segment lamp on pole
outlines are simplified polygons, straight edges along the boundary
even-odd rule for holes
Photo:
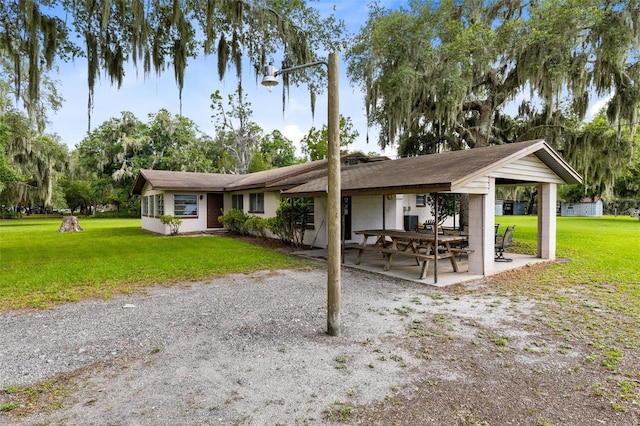
[[[338,58],[336,53],[329,53],[328,62],[320,61],[301,65],[277,71],[272,64],[266,66],[262,85],[266,86],[270,91],[278,84],[277,76],[289,72],[314,66],[323,65],[327,66],[328,74],[328,154],[327,225],[327,326],[329,335],[337,337],[340,333],[340,304],[341,290],[340,275],[341,271],[340,244],[341,227],[340,214],[341,187],[340,180],[339,101],[338,90],[339,86],[338,79]]]

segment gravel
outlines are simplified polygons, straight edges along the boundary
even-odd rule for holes
[[[469,347],[479,354],[478,330],[489,330],[497,336],[509,336],[509,346],[522,348],[533,339],[518,318],[527,318],[535,305],[523,300],[516,302],[496,296],[458,295],[427,286],[345,268],[342,273],[341,336],[332,338],[326,334],[326,272],[312,268],[303,270],[266,271],[250,275],[237,275],[178,286],[149,288],[146,293],[63,305],[48,311],[7,313],[0,315],[0,328],[4,331],[0,348],[0,388],[15,385],[30,385],[65,373],[72,376],[63,405],[53,410],[37,410],[23,417],[0,411],[0,424],[131,425],[226,424],[259,425],[336,423],[349,414],[350,408],[383,401],[399,389],[411,389],[428,374],[434,382],[451,383],[470,381],[470,371],[443,366],[455,361],[453,354],[468,368]],[[562,359],[551,359],[555,350],[551,341],[545,348],[550,355],[514,350],[514,362],[524,365],[545,362],[560,371],[568,369],[580,354],[568,354]],[[413,333],[428,320],[445,331],[433,339],[434,357],[427,372]],[[451,352],[455,341],[461,348]],[[487,339],[487,348],[496,345]]]

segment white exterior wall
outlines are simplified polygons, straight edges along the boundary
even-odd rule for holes
[[[326,217],[327,209],[327,197],[314,197],[314,229],[306,229],[303,242],[306,245],[315,247],[326,248],[327,244],[327,228]]]
[[[495,240],[495,179],[490,179],[490,190],[488,194],[469,194],[469,249],[474,251],[469,254],[469,272],[473,274],[488,275],[492,275],[495,269],[494,262]]]
[[[198,217],[190,218],[182,218],[182,223],[179,228],[180,233],[202,232],[207,230],[207,197],[206,193],[197,193],[184,191],[178,192],[169,192],[157,191],[148,189],[146,185],[142,192],[142,197],[159,194],[164,194],[164,215],[174,215],[174,194],[196,194],[198,202]],[[159,217],[142,216],[142,229],[164,235],[169,235],[170,231],[169,226],[162,224]]]
[[[556,256],[556,225],[557,221],[556,217],[557,189],[557,185],[552,183],[539,184],[538,189],[538,231],[537,256],[543,259],[555,260]]]
[[[202,232],[207,230],[207,197],[205,193],[184,192],[165,193],[165,214],[174,214],[174,200],[173,196],[176,194],[196,194],[198,202],[198,216],[193,218],[183,217],[179,230],[180,233],[187,233]]]
[[[141,211],[141,219],[142,223],[141,225],[142,229],[159,234],[167,235],[170,234],[169,226],[162,224],[159,217],[143,216]],[[142,193],[142,197],[147,196],[162,194],[164,195],[164,215],[172,214],[173,210],[173,198],[171,198],[171,210],[172,211],[168,212],[167,199],[167,195],[160,191],[149,189],[150,185],[147,183],[143,189]],[[141,208],[142,210],[142,201],[141,203]]]
[[[386,223],[383,225],[383,195],[352,196],[352,210],[351,214],[352,220],[352,239],[345,242],[362,242],[362,236],[355,234],[355,231],[367,229],[403,229],[403,206],[404,196],[400,194],[384,198],[384,218]],[[316,247],[326,248],[327,242],[327,226],[326,219],[327,201],[326,197],[316,197],[314,204],[315,209],[314,226],[314,230],[308,229],[305,233],[304,244]]]

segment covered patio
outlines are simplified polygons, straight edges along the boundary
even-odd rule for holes
[[[454,272],[448,259],[439,259],[438,264],[438,282],[434,283],[434,268],[433,261],[428,270],[426,279],[420,279],[419,275],[420,267],[410,258],[400,257],[394,258],[393,267],[386,271],[384,270],[385,258],[378,253],[371,251],[364,253],[360,264],[356,264],[357,250],[345,249],[343,267],[364,271],[380,275],[438,287],[445,287],[457,284],[473,282],[485,278],[482,274],[470,273],[468,268],[469,264],[466,256],[461,257],[458,261],[459,272]],[[512,253],[508,253],[507,257],[513,260],[509,262],[496,262],[494,274],[521,268],[539,263],[548,262],[549,260],[530,255]],[[326,249],[298,250],[292,254],[319,261],[326,261]]]
[[[556,256],[556,185],[580,183],[583,179],[544,139],[524,142],[385,161],[343,168],[341,172],[341,196],[373,196],[392,197],[397,194],[440,193],[469,194],[468,253],[463,256],[457,272],[453,272],[448,261],[438,261],[436,271],[432,260],[425,279],[420,279],[415,258],[393,257],[393,267],[384,272],[385,257],[372,249],[357,266],[350,258],[357,256],[345,250],[344,265],[391,274],[403,274],[402,278],[443,285],[477,279],[531,263],[554,260]],[[537,210],[538,220],[537,256],[519,256],[509,254],[514,260],[505,264],[494,261],[495,246],[495,213],[496,187],[502,185],[536,185],[538,194]],[[283,192],[285,197],[326,197],[327,176],[317,178]],[[362,237],[358,236],[358,218],[354,218],[355,237],[350,242],[362,243]],[[387,229],[383,211],[378,225],[382,229]]]

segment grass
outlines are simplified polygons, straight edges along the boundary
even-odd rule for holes
[[[557,257],[568,261],[555,263],[543,273],[535,276],[541,285],[586,286],[596,289],[603,289],[613,298],[612,305],[621,308],[623,304],[620,298],[624,298],[624,305],[628,305],[630,312],[640,312],[640,268],[638,264],[640,245],[640,223],[637,219],[626,216],[605,216],[600,218],[572,217],[558,217],[557,226]],[[516,226],[514,233],[514,240],[517,246],[512,250],[527,253],[534,253],[537,239],[537,218],[526,216],[498,216],[496,222],[501,223],[500,231],[503,232],[507,224]]]
[[[602,281],[623,283],[628,282],[638,283],[637,251],[640,247],[640,223],[638,219],[627,216],[605,216],[600,218],[594,217],[557,217],[557,256],[573,260],[566,268],[573,278],[577,276],[581,281],[585,278],[584,272],[588,273],[590,281]],[[514,239],[517,243],[526,248],[526,252],[533,253],[536,247],[537,229],[537,217],[525,216],[501,216],[496,218],[496,222],[501,223],[500,232],[504,231],[506,225],[516,225],[514,233]]]
[[[79,219],[84,231],[77,233],[56,233],[61,222],[59,217],[50,219],[32,218],[18,220],[0,221],[0,311],[27,308],[46,308],[56,304],[92,297],[108,298],[117,293],[128,293],[150,285],[192,281],[233,273],[248,273],[263,270],[301,267],[303,263],[285,254],[228,238],[205,236],[164,237],[142,232],[139,219]]]
[[[605,216],[598,218],[575,218],[559,217],[557,224],[557,256],[560,261],[552,264],[533,267],[523,271],[513,271],[496,277],[491,288],[502,292],[534,298],[539,301],[539,321],[568,343],[585,345],[591,352],[576,369],[598,365],[616,378],[605,383],[585,384],[596,394],[610,399],[615,410],[624,410],[629,401],[629,395],[633,395],[634,400],[640,398],[640,373],[637,369],[636,353],[640,350],[640,331],[637,326],[637,320],[640,316],[640,267],[638,263],[640,247],[640,224],[637,218]],[[508,225],[516,224],[513,250],[531,254],[535,250],[537,235],[537,218],[522,216],[500,216],[496,221],[501,224],[501,232]]]

